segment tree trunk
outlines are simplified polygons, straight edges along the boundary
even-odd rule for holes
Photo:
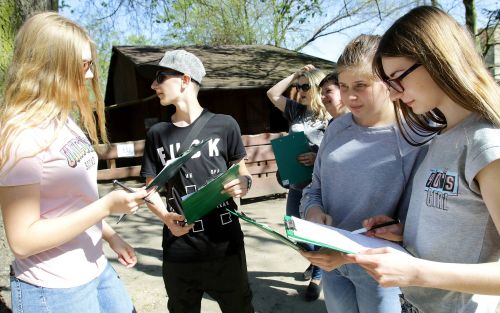
[[[5,74],[9,63],[16,31],[21,25],[24,20],[34,12],[51,10],[58,11],[58,0],[0,0],[0,84],[3,84],[5,78]]]
[[[474,0],[463,0],[463,2],[465,9],[465,22],[467,27],[473,36],[475,36],[477,32],[477,16],[476,11],[475,4]]]

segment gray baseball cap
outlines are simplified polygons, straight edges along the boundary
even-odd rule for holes
[[[184,50],[174,50],[165,52],[165,54],[158,64],[161,67],[172,69],[181,73],[189,75],[192,79],[201,84],[201,82],[206,73],[204,66],[200,59],[193,54]]]

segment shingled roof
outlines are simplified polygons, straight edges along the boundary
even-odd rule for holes
[[[228,45],[216,47],[202,46],[118,46],[113,47],[113,54],[122,55],[135,64],[139,74],[142,66],[157,64],[167,50],[182,49],[193,53],[201,59],[206,68],[207,75],[203,80],[202,89],[232,89],[255,88],[271,86],[291,73],[307,64],[312,64],[327,73],[335,69],[335,63],[327,60],[282,48],[265,45]]]

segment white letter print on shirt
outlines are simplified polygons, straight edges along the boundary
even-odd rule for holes
[[[449,196],[458,196],[458,177],[457,173],[448,171],[448,169],[431,169],[431,172],[427,180],[426,185],[425,191],[427,192],[426,201],[427,206],[447,211],[447,200]]]
[[[219,156],[220,152],[217,146],[221,138],[216,138],[208,140],[208,147],[209,157]],[[180,142],[174,144],[170,144],[168,147],[170,159],[173,159],[179,156],[176,154],[179,152],[180,146]],[[157,150],[158,155],[163,165],[167,164],[166,163],[166,158],[165,151],[163,147],[158,147]],[[191,157],[191,159],[195,159],[201,157],[201,150]],[[191,145],[200,143],[200,140],[194,139]],[[175,145],[175,150],[174,148]]]
[[[157,152],[163,166],[167,165],[166,164],[166,156],[164,152],[164,148],[163,147],[159,147],[158,149],[157,147]]]

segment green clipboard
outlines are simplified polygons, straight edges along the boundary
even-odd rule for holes
[[[169,161],[157,175],[148,185],[145,189],[149,189],[154,186],[159,190],[164,187],[171,178],[173,178],[183,165],[187,161],[196,153],[200,151],[203,146],[209,141],[206,138],[197,144],[193,145],[178,157]]]
[[[217,207],[221,203],[231,198],[229,194],[225,193],[222,193],[223,187],[226,183],[239,177],[239,164],[233,164],[226,172],[219,175],[200,188],[196,192],[186,195],[183,199],[181,205],[188,224],[191,224],[205,215]]]
[[[403,247],[394,242],[378,238],[370,237],[360,234],[355,234],[345,230],[325,225],[315,223],[294,217],[290,216],[284,216],[286,235],[293,240],[301,242],[308,243],[339,251],[348,254],[355,254],[363,250],[382,247],[391,247],[402,252],[409,253]]]
[[[312,179],[313,166],[306,166],[300,163],[297,159],[298,155],[311,151],[309,144],[304,132],[293,132],[286,136],[285,136],[271,140],[271,143],[282,182],[283,186],[288,186],[291,184],[300,184],[308,181]]]
[[[299,242],[296,242],[277,232],[267,225],[260,223],[253,219],[249,217],[244,213],[240,211],[241,212],[234,211],[229,209],[225,209],[230,213],[258,228],[274,238],[297,251],[308,251],[307,246]]]

